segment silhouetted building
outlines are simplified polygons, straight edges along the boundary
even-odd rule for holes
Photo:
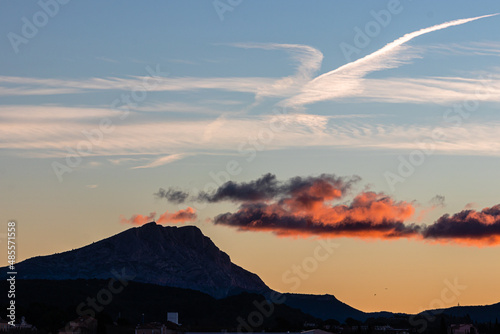
[[[24,315],[21,319],[21,323],[17,324],[15,324],[15,326],[10,325],[8,321],[0,318],[0,332],[3,333],[36,333],[37,329],[33,325],[29,324],[25,321]]]
[[[153,322],[155,323],[149,323],[137,325],[136,329],[135,330],[135,334],[167,334],[171,333],[164,324]]]
[[[171,322],[177,325],[179,325],[178,314],[177,312],[168,312],[167,315],[167,321]]]
[[[58,334],[95,334],[97,327],[97,321],[95,318],[88,316],[83,316],[71,321],[63,328],[58,331]]]
[[[478,334],[478,330],[477,329],[474,325],[470,324],[453,324],[449,326],[448,330],[448,334]]]

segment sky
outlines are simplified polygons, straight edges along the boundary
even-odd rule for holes
[[[500,254],[500,144],[497,137],[500,130],[500,36],[500,4],[495,1],[373,1],[369,2],[229,0],[135,2],[44,0],[38,2],[6,1],[0,2],[0,219],[6,231],[8,220],[17,221],[17,260],[74,249],[150,221],[173,226],[196,225],[237,264],[259,275],[270,288],[284,292],[329,294],[362,311],[416,312],[439,307],[492,304],[500,301],[498,258]],[[7,265],[6,255],[0,265]]]

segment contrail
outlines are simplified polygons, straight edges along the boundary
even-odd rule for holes
[[[453,26],[460,25],[480,19],[500,15],[498,13],[475,17],[455,20],[436,25],[413,32],[407,34],[387,44],[380,49],[362,58],[339,67],[336,69],[325,73],[315,78],[308,83],[302,93],[297,96],[290,98],[287,102],[294,102],[298,104],[306,104],[334,97],[342,96],[345,93],[349,93],[351,89],[356,89],[355,82],[347,83],[346,80],[356,80],[361,78],[367,73],[383,68],[394,67],[394,64],[382,61],[394,55],[401,46],[416,37]],[[342,80],[335,80],[335,82],[331,82],[332,78],[338,75],[342,76]],[[338,88],[339,85],[347,86],[347,89]],[[335,84],[336,87],[328,86],[327,80],[331,84]],[[330,89],[335,90],[338,94],[328,90]]]

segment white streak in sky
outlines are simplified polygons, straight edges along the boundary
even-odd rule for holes
[[[366,74],[378,70],[392,68],[399,66],[405,59],[398,58],[398,53],[403,50],[404,44],[416,37],[432,32],[463,24],[480,19],[498,15],[498,13],[476,17],[456,20],[436,25],[413,32],[407,34],[386,45],[380,49],[364,57],[321,75],[312,80],[306,85],[301,93],[282,102],[283,105],[299,107],[303,105],[330,99],[348,96],[355,94],[361,89],[361,81]]]

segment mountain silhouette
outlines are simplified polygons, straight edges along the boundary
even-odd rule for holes
[[[242,292],[265,293],[270,290],[258,276],[232,263],[229,256],[221,250],[195,226],[175,227],[164,227],[153,222],[136,228],[132,228],[113,236],[78,249],[48,256],[40,256],[28,259],[17,264],[18,279],[41,279],[56,280],[79,279],[104,279],[114,277],[113,273],[124,273],[134,281],[174,287],[185,288],[201,291],[217,298],[221,298]]]
[[[230,257],[217,246],[195,226],[165,227],[152,222],[140,227],[136,227],[78,249],[51,255],[34,257],[16,264],[17,280],[45,280],[54,281],[108,279],[124,273],[131,281],[169,287],[200,291],[217,299],[227,298],[244,292],[268,297],[273,291],[255,274],[248,271],[231,262]],[[361,320],[380,317],[385,318],[395,315],[389,312],[364,313],[338,300],[332,295],[316,295],[283,293],[284,304],[320,319],[334,319],[341,321],[350,318]],[[440,310],[438,312],[458,317],[468,313],[473,318],[482,321],[494,321],[500,310],[500,303],[487,306],[463,306]],[[9,268],[5,267],[1,271],[5,274]]]

